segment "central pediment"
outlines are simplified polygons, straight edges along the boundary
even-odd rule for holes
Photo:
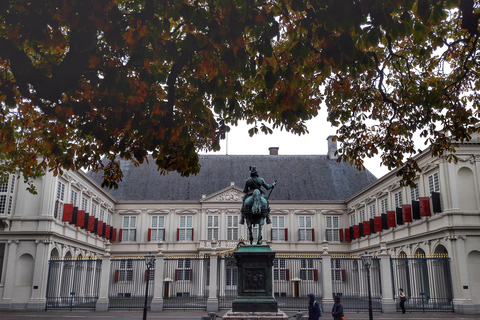
[[[241,189],[235,186],[230,186],[215,193],[211,195],[207,196],[200,201],[204,202],[242,202],[244,194]]]

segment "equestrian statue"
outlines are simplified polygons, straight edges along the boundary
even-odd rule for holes
[[[270,211],[268,199],[276,184],[276,180],[272,185],[266,183],[263,178],[259,177],[255,166],[249,166],[250,173],[250,177],[246,180],[244,190],[245,195],[243,198],[243,202],[241,212],[241,217],[240,224],[247,223],[248,232],[250,244],[253,244],[253,233],[252,228],[258,223],[258,231],[257,244],[261,244],[262,238],[262,230],[265,219],[267,224],[271,224],[270,215]],[[267,198],[261,188],[262,187],[268,190],[272,189],[272,190]]]

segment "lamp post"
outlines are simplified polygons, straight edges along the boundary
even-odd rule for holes
[[[370,276],[370,269],[372,262],[372,255],[368,254],[368,252],[364,252],[366,253],[362,256],[362,261],[365,268],[367,272],[367,281],[368,289],[369,315],[369,320],[373,320],[372,303],[371,293]]]
[[[143,314],[143,320],[147,320],[147,313],[148,295],[148,291],[150,276],[150,269],[154,268],[155,260],[155,256],[151,254],[151,252],[145,255],[146,268],[146,283],[145,298]]]

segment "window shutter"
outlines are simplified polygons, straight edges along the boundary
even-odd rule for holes
[[[370,221],[364,221],[363,224],[363,233],[366,237],[366,235],[370,235],[371,234],[371,230]]]
[[[122,242],[123,230],[124,229],[119,229],[119,233],[118,242]]]
[[[72,218],[70,222],[70,224],[74,224],[75,225],[77,223],[78,209],[77,207],[74,207],[72,213]]]
[[[119,270],[115,270],[115,282],[118,282],[119,280]]]
[[[388,228],[387,216],[386,213],[382,213],[381,216],[382,231],[383,230],[389,229]]]
[[[98,218],[94,218],[93,229],[93,233],[96,234],[97,234],[98,228]]]
[[[345,241],[351,241],[351,237],[350,230],[351,229],[347,228],[345,230]]]
[[[420,216],[422,217],[431,216],[430,207],[430,201],[429,197],[421,197],[419,198],[420,206]]]
[[[100,235],[101,236],[103,232],[103,221],[101,221],[97,220],[97,229],[95,233],[96,235]]]
[[[364,236],[364,230],[363,232],[364,226],[362,221],[360,224],[359,222],[359,236],[362,237]]]
[[[431,193],[432,201],[432,205],[434,214],[435,213],[441,213],[442,211],[441,207],[440,194],[439,192],[433,192]]]
[[[103,222],[102,234],[101,235],[102,237],[106,237],[106,231],[107,227],[106,222]]]
[[[346,280],[346,273],[345,269],[342,269],[341,271],[342,281],[345,282]]]
[[[396,227],[395,215],[395,211],[388,211],[386,212],[387,222],[387,227],[389,228]]]
[[[382,227],[382,218],[380,216],[376,216],[375,218],[374,216],[374,228],[375,232],[381,232],[383,230]]]
[[[90,217],[89,213],[85,213],[84,220],[84,222],[82,226],[80,227],[86,230],[88,229],[89,217]]]
[[[151,237],[152,229],[150,228],[149,227],[147,237],[147,241],[151,241]]]
[[[273,229],[270,230],[271,232],[270,231],[271,235],[270,239],[273,240]]]
[[[369,220],[370,228],[370,233],[373,234],[376,232],[375,227],[375,222],[374,218],[370,218]]]
[[[315,269],[313,270],[314,280],[314,281],[318,281],[318,271],[319,270]]]
[[[112,226],[108,225],[106,227],[105,237],[106,239],[110,239],[111,233],[111,227]]]
[[[74,204],[64,204],[64,210],[63,214],[62,221],[66,222],[70,222],[72,221],[73,205]]]
[[[285,271],[285,275],[286,281],[289,281],[290,280],[289,269],[286,269]]]
[[[179,233],[180,229],[178,227],[177,229],[177,241],[179,241]]]
[[[75,226],[78,227],[83,227],[84,225],[85,211],[83,210],[78,210],[77,216],[77,220]]]
[[[288,241],[288,228],[285,228],[285,241]]]
[[[420,210],[420,202],[418,201],[412,201],[412,216],[413,220],[417,220],[421,219]]]
[[[134,230],[134,237],[133,241],[136,241],[136,230]]]
[[[161,229],[163,230],[163,236],[162,240],[165,241],[165,233],[166,233],[165,229]]]
[[[315,242],[315,234],[314,230],[316,229],[312,228],[311,230],[312,236],[312,242]]]
[[[396,215],[397,225],[402,225],[404,224],[403,219],[402,208],[398,208],[397,206],[395,214]]]
[[[89,216],[88,227],[87,226],[87,231],[93,232],[94,230],[95,221],[95,217],[93,216]]]
[[[190,240],[193,241],[194,237],[194,228],[192,228],[192,235]]]
[[[343,242],[344,240],[344,234],[342,229],[337,230],[339,231],[339,238],[340,242]]]
[[[408,222],[412,222],[412,206],[410,205],[402,205],[403,222],[405,223]]]
[[[360,234],[359,225],[354,225],[353,228],[353,239],[357,239],[360,238]]]
[[[112,228],[111,233],[111,235],[110,240],[115,241],[117,241],[117,230],[116,228]]]

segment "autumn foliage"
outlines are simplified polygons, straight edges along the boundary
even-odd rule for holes
[[[412,139],[415,132],[427,137],[434,155],[440,156],[456,148],[452,140],[467,141],[475,130],[478,115],[480,79],[478,42],[480,3],[472,0],[453,1],[287,0],[76,0],[10,1],[0,0],[0,160],[4,172],[21,171],[26,179],[37,177],[47,168],[56,172],[85,168],[104,171],[105,186],[115,186],[122,176],[117,156],[141,164],[151,154],[161,172],[174,170],[186,175],[198,173],[198,151],[203,150],[218,150],[220,140],[231,125],[245,119],[252,125],[251,134],[279,128],[298,134],[306,132],[304,121],[316,116],[321,104],[326,105],[331,123],[339,127],[337,137],[341,143],[340,158],[362,168],[364,158],[380,153],[384,164],[392,168],[401,167],[406,182],[411,181],[418,167],[411,157],[422,147],[414,144]]]

